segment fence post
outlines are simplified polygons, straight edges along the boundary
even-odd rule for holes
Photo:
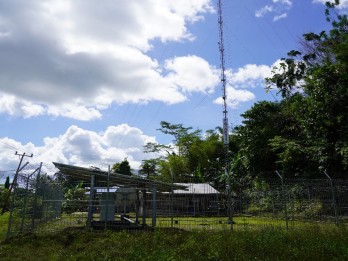
[[[173,227],[173,211],[174,195],[174,178],[171,166],[170,168],[171,180],[171,186],[170,203],[170,210],[171,224],[172,229]]]
[[[41,170],[42,166],[42,162],[41,161],[37,177],[36,178],[35,192],[34,201],[33,211],[32,218],[32,225],[31,229],[33,230],[35,226],[35,218],[37,214],[37,201],[39,187],[40,181]]]
[[[42,162],[41,161],[40,168],[39,166],[36,170],[26,177],[26,185],[24,199],[22,218],[21,222],[20,233],[23,233],[24,226],[26,214],[27,200],[29,188],[29,181],[32,175],[33,175],[38,171],[40,171],[42,166]]]
[[[275,171],[278,176],[279,177],[281,181],[282,191],[283,202],[284,208],[284,212],[286,224],[286,229],[287,231],[289,227],[288,226],[288,215],[287,210],[286,197],[285,193],[284,180],[283,178],[277,170]]]
[[[109,189],[110,173],[110,165],[108,166],[107,183],[107,188],[106,205],[105,217],[104,230],[108,229],[107,228],[108,219],[109,215],[108,217],[109,203]]]
[[[93,209],[93,205],[94,191],[95,176],[94,173],[91,177],[90,195],[89,201],[88,216],[87,223],[87,227],[90,228],[92,227]]]
[[[232,200],[231,185],[230,174],[229,170],[229,166],[227,164],[225,168],[225,173],[227,180],[226,179],[227,185],[227,201],[228,207],[227,205],[228,219],[228,224],[230,224],[230,229],[233,230],[233,226],[234,222],[233,220],[232,205]]]
[[[332,200],[333,205],[334,209],[335,224],[338,226],[339,224],[337,208],[335,196],[335,193],[332,179],[331,178],[325,170],[324,172],[325,176],[327,177],[331,188]]]
[[[155,227],[156,225],[157,203],[156,195],[157,189],[156,185],[153,185],[152,190],[152,227]]]
[[[15,183],[11,186],[13,187],[12,194],[10,209],[10,214],[8,222],[8,228],[6,238],[7,239],[11,237],[12,220],[13,216],[15,196],[17,185],[17,183]],[[12,181],[15,182],[17,181]]]
[[[142,225],[145,226],[146,224],[147,209],[145,208],[147,208],[146,199],[146,189],[143,189],[142,192],[143,196],[143,200],[142,204],[143,208],[142,219]]]

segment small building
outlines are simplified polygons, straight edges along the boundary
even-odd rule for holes
[[[218,215],[219,213],[220,192],[215,189],[208,183],[175,183],[175,185],[184,186],[188,188],[187,190],[180,189],[174,190],[173,196],[174,200],[173,208],[175,213],[187,215],[192,216],[205,216]]]
[[[208,183],[174,183],[173,186],[178,186],[185,187],[185,189],[174,189],[173,192],[163,192],[158,194],[157,197],[158,202],[157,205],[157,211],[158,215],[167,216],[165,215],[184,216],[215,216],[220,214],[221,193],[214,188]]]

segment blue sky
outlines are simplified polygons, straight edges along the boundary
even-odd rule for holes
[[[14,169],[18,163],[18,157],[14,156],[15,151],[33,153],[32,163],[44,162],[45,170],[53,172],[52,161],[84,166],[97,166],[105,170],[109,164],[122,161],[126,156],[134,169],[139,167],[141,160],[153,156],[142,154],[142,147],[147,141],[169,144],[172,138],[157,131],[161,120],[181,124],[206,131],[222,125],[222,106],[219,102],[221,92],[219,64],[217,2],[208,0],[125,0],[85,1],[54,0],[40,1],[0,0],[0,171]],[[271,67],[289,51],[298,48],[300,36],[308,32],[319,32],[330,27],[324,16],[324,0],[223,0],[224,35],[229,119],[231,127],[241,123],[241,114],[259,100],[271,100],[280,99],[275,92],[266,94],[264,78],[270,75]],[[339,12],[347,12],[348,0],[341,1]]]

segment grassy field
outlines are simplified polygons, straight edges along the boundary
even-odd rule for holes
[[[197,218],[187,217],[173,218],[173,228],[168,228],[171,224],[171,218],[158,218],[157,223],[157,228],[153,231],[122,232],[104,231],[89,231],[85,229],[86,213],[75,213],[71,215],[64,214],[60,218],[42,225],[33,233],[13,237],[0,243],[0,260],[348,260],[348,229],[344,226],[337,227],[331,223],[290,222],[290,230],[285,230],[284,220],[255,217],[234,217],[233,232],[225,217],[201,217]],[[8,213],[0,217],[0,234],[2,240],[6,237],[7,229]],[[151,225],[151,219],[147,219],[147,223]]]
[[[176,229],[158,229],[152,232],[148,231],[128,232],[115,232],[109,231],[101,232],[70,229],[54,233],[28,234],[13,238],[0,244],[0,260],[7,260],[348,260],[348,231],[343,228],[335,228],[325,229],[321,227],[287,231],[282,229],[266,228],[255,230],[246,229],[237,231],[193,230],[188,231]]]
[[[2,215],[0,215],[0,242],[4,239],[5,239],[7,231],[8,225],[9,212],[7,212]]]
[[[218,230],[225,230],[231,228],[231,225],[226,221],[228,221],[227,217],[174,217],[173,220],[173,227],[177,228],[188,229],[195,229],[202,228]],[[264,227],[286,228],[286,221],[282,219],[264,217],[242,216],[234,216],[233,219],[234,223],[232,227],[234,229],[257,228],[256,229]],[[332,222],[316,222],[310,221],[288,220],[288,227],[291,229],[314,227],[318,226],[331,227],[335,227],[335,224]],[[161,218],[161,217],[157,219],[156,226],[159,227],[171,227],[171,218]],[[151,219],[147,219],[147,223],[151,225]]]
[[[157,217],[156,224],[156,228],[172,228],[188,230],[213,230],[217,231],[232,230],[259,229],[272,227],[286,229],[286,224],[285,220],[266,217],[240,216],[233,217],[234,223],[232,227],[227,221],[228,221],[227,217],[176,217],[172,218],[168,217]],[[86,226],[87,216],[87,212],[76,212],[72,214],[63,214],[57,219],[37,224],[35,232],[39,234],[47,232],[58,232],[68,228],[83,228]],[[289,229],[301,229],[314,227],[335,228],[335,224],[331,222],[320,222],[294,221],[290,220],[288,224]],[[7,231],[7,226],[9,213],[5,213],[5,215],[0,215],[0,242],[5,239]],[[21,231],[21,219],[13,217],[13,223],[11,233],[11,235],[15,235]],[[29,224],[28,230],[23,229],[23,232],[30,231],[31,225],[31,219],[24,224]],[[146,222],[150,227],[151,225],[152,219],[147,217]],[[120,216],[116,215],[114,220],[120,220]],[[95,215],[95,220],[99,220],[99,216]],[[131,217],[135,221],[135,216]],[[142,223],[142,218],[138,220]],[[345,226],[342,222],[341,227]]]

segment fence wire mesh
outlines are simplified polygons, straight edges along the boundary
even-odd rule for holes
[[[18,234],[29,232],[41,225],[61,217],[61,208],[62,204],[63,192],[61,185],[50,177],[46,175],[40,175],[40,173],[32,172],[27,170],[22,173],[18,173],[15,183],[13,185],[13,190],[9,200],[10,204],[9,219],[7,231],[7,237],[8,237]]]
[[[171,182],[163,182],[128,176],[111,174],[99,170],[79,169],[79,175],[69,178],[63,175],[52,177],[36,172],[27,171],[19,174],[11,194],[9,212],[5,213],[8,218],[6,233],[7,237],[27,232],[36,232],[55,231],[67,229],[89,229],[138,230],[169,227],[184,229],[211,229],[217,230],[255,228],[267,226],[287,228],[298,228],[314,225],[346,225],[348,214],[348,180],[314,179],[284,179],[280,178],[256,180],[232,180],[231,186],[222,185],[218,187],[194,177],[188,176],[184,178],[173,178]],[[231,195],[232,209],[232,223],[227,212],[228,200],[227,195]],[[227,193],[225,187],[231,187],[231,194]]]

